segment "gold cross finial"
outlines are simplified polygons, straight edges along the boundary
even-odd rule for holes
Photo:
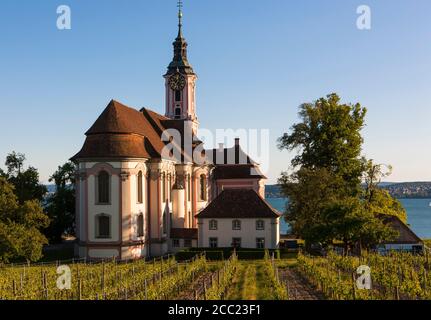
[[[182,11],[183,5],[183,0],[178,0],[178,2],[177,7],[179,8],[178,17],[180,21],[181,24],[181,20],[183,15]]]

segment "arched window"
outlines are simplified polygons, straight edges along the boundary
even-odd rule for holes
[[[97,200],[98,204],[109,204],[110,202],[110,178],[109,174],[105,171],[101,171],[98,176],[97,179],[97,184],[98,190],[97,194],[98,198]]]
[[[96,237],[100,239],[106,239],[111,237],[111,217],[108,215],[104,214],[100,214],[96,216]]]
[[[209,225],[209,230],[216,230],[218,229],[218,225],[217,220],[210,220]]]
[[[241,230],[241,221],[239,220],[233,220],[232,223],[232,229],[235,230]]]
[[[137,195],[138,203],[143,203],[143,175],[141,170],[138,174],[137,181]]]
[[[143,213],[140,213],[137,218],[137,236],[139,237],[143,237],[144,235],[144,217]]]
[[[207,199],[207,181],[205,173],[200,176],[200,200],[202,201],[206,201]]]
[[[176,102],[180,102],[181,100],[181,92],[180,90],[176,90],[175,93],[175,100]]]

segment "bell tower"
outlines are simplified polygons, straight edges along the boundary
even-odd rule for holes
[[[178,5],[179,10],[178,13],[178,35],[173,44],[174,50],[174,56],[172,62],[169,64],[167,73],[164,75],[166,91],[166,110],[165,115],[169,118],[179,120],[187,120],[193,122],[193,130],[195,134],[198,127],[198,120],[196,115],[195,92],[195,87],[197,76],[194,72],[192,67],[188,61],[187,56],[187,47],[188,45],[182,33],[182,19],[183,15],[182,10],[183,5],[182,0],[179,0]]]

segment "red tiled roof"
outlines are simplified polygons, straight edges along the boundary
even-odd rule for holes
[[[96,121],[86,133],[87,137],[83,147],[80,152],[73,157],[71,160],[101,158],[121,158],[125,157],[144,158],[148,159],[153,158],[160,158],[165,144],[162,140],[161,136],[164,130],[169,128],[171,123],[169,119],[153,111],[144,108],[140,111],[126,106],[116,101],[112,100],[105,109]],[[180,145],[176,147],[181,149],[182,158],[184,159],[184,153]],[[181,126],[176,122],[174,128]],[[184,134],[184,129],[179,133]]]
[[[198,239],[198,229],[190,228],[191,229],[183,228],[172,228],[170,234],[170,238],[173,239]]]
[[[243,189],[226,189],[204,209],[195,216],[198,218],[277,218],[281,216],[279,212],[273,208],[259,194],[253,190]]]

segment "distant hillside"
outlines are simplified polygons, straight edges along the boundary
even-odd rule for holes
[[[281,194],[281,189],[279,185],[266,185],[265,188],[265,192],[266,198],[281,198],[285,197]]]
[[[388,190],[390,194],[394,197],[399,199],[410,198],[431,198],[431,182],[409,182],[399,183],[385,182],[380,185],[383,189]],[[266,198],[282,198],[283,196],[279,185],[266,185]]]

